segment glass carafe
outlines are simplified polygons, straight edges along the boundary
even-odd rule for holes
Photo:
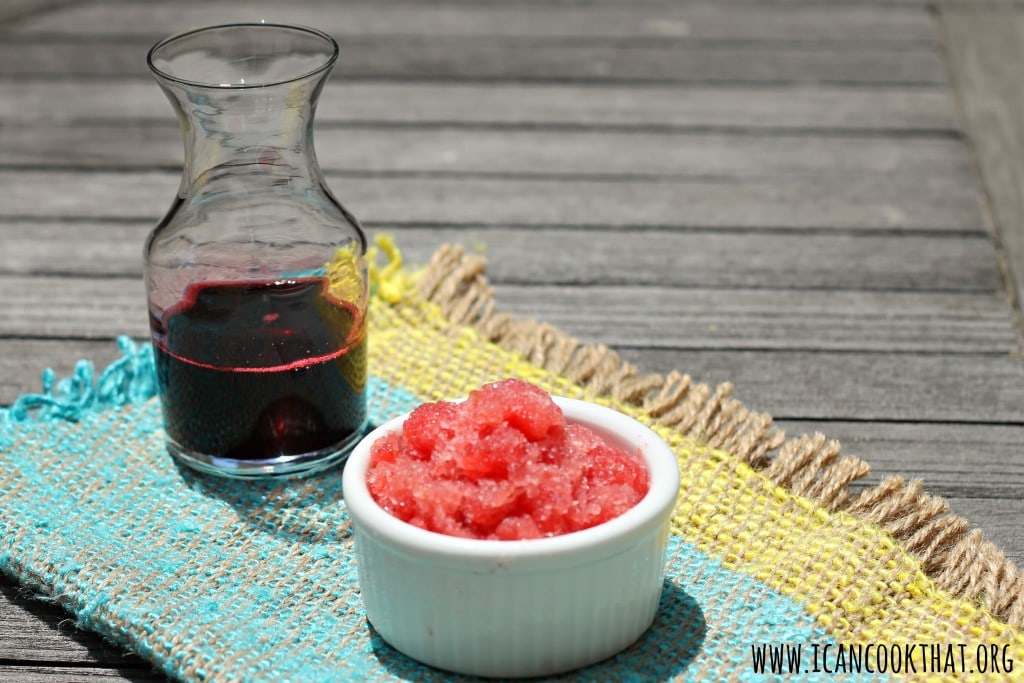
[[[326,185],[313,148],[313,121],[317,99],[338,56],[338,46],[330,36],[310,28],[260,23],[206,27],[173,36],[156,44],[148,54],[149,67],[173,106],[184,135],[184,167],[178,195],[145,244],[145,280],[168,451],[180,462],[203,471],[235,477],[286,476],[314,473],[342,460],[365,429],[367,273],[365,236],[356,219],[334,198]]]

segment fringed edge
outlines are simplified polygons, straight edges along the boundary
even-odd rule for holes
[[[77,421],[87,414],[147,400],[157,394],[152,351],[150,344],[137,344],[127,336],[116,338],[122,356],[108,365],[97,378],[93,362],[79,359],[71,376],[57,381],[54,371],[48,367],[42,374],[42,392],[22,395],[8,408],[0,408],[0,447],[9,445],[13,439],[16,426],[24,423],[57,419]]]
[[[573,381],[597,395],[604,395],[643,409],[663,426],[739,457],[774,482],[832,512],[843,511],[884,528],[920,561],[925,571],[939,587],[955,595],[980,602],[998,618],[1013,626],[1024,627],[1024,576],[1002,551],[961,517],[949,512],[948,502],[925,492],[920,481],[891,477],[872,487],[854,493],[849,486],[869,474],[869,464],[856,457],[841,454],[840,444],[818,433],[788,439],[767,414],[751,411],[732,396],[732,385],[724,384],[712,388],[674,370],[666,375],[644,374],[606,346],[586,344],[548,324],[517,319],[496,309],[493,292],[485,276],[486,260],[480,256],[466,254],[461,246],[443,245],[415,281],[421,296],[438,306],[452,323],[471,326],[501,348],[522,354],[529,362]]]

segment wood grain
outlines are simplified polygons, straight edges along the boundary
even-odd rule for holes
[[[978,527],[989,541],[993,542],[1001,548],[1005,546],[1010,548],[1009,558],[1019,567],[1024,566],[1024,555],[1014,549],[1024,546],[1024,529],[1020,522],[1024,515],[1024,499],[991,500],[986,497],[970,497],[946,496],[951,512],[969,520],[984,520]]]
[[[639,347],[687,350],[693,349],[908,352],[922,353],[961,352],[1010,353],[1017,349],[1018,339],[1004,299],[997,295],[819,290],[811,289],[800,292],[760,289],[685,288],[614,286],[569,286],[545,287],[501,285],[497,289],[502,309],[520,317],[546,321],[588,342],[620,347]]]
[[[77,361],[86,360],[95,368],[100,370],[122,355],[113,340],[95,341],[90,340],[26,339],[7,338],[0,340],[0,347],[4,352],[0,357],[0,405],[10,405],[21,395],[40,392],[42,371],[50,367],[59,378],[73,375]]]
[[[371,240],[384,233],[395,238],[409,264],[425,264],[441,243],[464,244],[471,253],[481,253],[488,258],[488,278],[495,283],[592,287],[598,285],[699,288],[801,290],[927,291],[989,294],[1002,291],[1002,282],[987,234],[865,234],[825,230],[776,232],[759,230],[614,228],[547,226],[447,226],[369,225]],[[0,274],[24,274],[112,276],[122,279],[142,276],[142,244],[157,219],[150,221],[0,219]]]
[[[683,90],[673,86],[568,84],[431,83],[346,80],[342,75],[330,80],[322,95],[316,118],[320,127],[341,124],[416,128],[443,125],[489,126],[494,128],[652,130],[765,130],[774,132],[822,130],[843,132],[872,131],[960,136],[950,95],[941,87],[890,88],[816,85],[769,86],[689,85]],[[0,81],[0,117],[11,122],[69,121],[137,123],[173,121],[173,114],[165,98],[152,80],[107,80],[99,84],[87,81],[20,78]]]
[[[1024,135],[1021,124],[1024,119],[1024,76],[1016,66],[1024,57],[1024,11],[1004,9],[980,12],[946,8],[941,14],[941,24],[966,125],[976,148],[977,161],[1002,246],[1015,284],[1018,303],[1024,300],[1024,164]]]
[[[32,17],[54,9],[60,6],[68,4],[74,0],[7,0],[0,9],[0,30],[5,23],[24,21]]]
[[[975,507],[983,506],[986,499],[1008,500],[1024,506],[1024,462],[1019,457],[1020,444],[1024,439],[1024,425],[992,425],[980,430],[976,425],[940,423],[777,420],[776,424],[789,435],[823,433],[840,441],[844,453],[859,457],[871,465],[871,472],[860,484],[867,485],[877,484],[885,476],[906,475],[906,461],[920,462],[916,476],[921,478],[931,494],[947,497],[980,501]],[[1013,556],[1019,565],[1024,566],[1024,552]],[[973,512],[967,518],[977,519]]]
[[[624,45],[605,42],[576,44],[555,40],[551,43],[531,43],[524,40],[452,37],[421,39],[399,37],[391,39],[352,38],[344,46],[348,55],[336,71],[337,78],[455,81],[646,83],[840,84],[937,85],[945,82],[945,71],[938,53],[932,46],[894,47],[867,44],[841,50],[829,43],[794,46],[747,44]],[[0,43],[0,77],[44,77],[66,79],[121,77],[126,78],[149,78],[144,57],[152,41],[129,38],[105,38],[98,42],[70,42],[60,37],[19,35]]]
[[[0,678],[7,683],[34,683],[58,681],[71,681],[91,683],[92,681],[103,682],[125,681],[131,683],[138,683],[167,680],[164,676],[152,673],[144,669],[79,666],[30,665],[22,666],[13,666],[0,663]]]
[[[899,140],[887,135],[840,136],[805,133],[781,135],[777,132],[760,134],[629,132],[466,129],[454,126],[409,129],[363,126],[356,128],[324,128],[316,134],[317,155],[323,170],[354,173],[410,173],[425,174],[470,173],[476,175],[504,174],[636,179],[769,178],[846,178],[866,175],[947,179],[966,184],[973,180],[964,142],[958,139],[909,137]],[[0,146],[3,163],[30,166],[133,169],[180,168],[183,161],[181,134],[176,122],[170,119],[154,124],[96,123],[55,127],[49,124],[0,128]]]
[[[1024,366],[1015,355],[995,353],[886,353],[797,350],[719,350],[711,349],[631,347],[619,346],[622,357],[649,372],[666,373],[675,369],[709,383],[733,382],[737,397],[750,407],[782,419],[897,421],[1022,424],[1019,407],[1024,401]],[[89,358],[100,369],[120,355],[113,341],[9,338],[3,341],[4,355],[0,356],[0,405],[12,402],[17,396],[39,387],[40,369],[51,366],[59,376],[70,375],[78,358]]]
[[[630,228],[651,227],[719,227],[761,229],[826,228],[849,230],[978,231],[985,225],[975,187],[949,178],[894,178],[872,173],[838,180],[829,177],[665,180],[621,178],[604,179],[545,177],[532,178],[395,174],[380,175],[327,173],[328,184],[343,203],[366,223],[513,225],[568,225]],[[7,196],[0,208],[0,219],[14,217],[157,221],[178,191],[178,171],[103,172],[81,173],[71,171],[26,169],[18,171],[0,170],[0,186],[7,187]]]
[[[62,12],[35,17],[19,25],[21,34],[60,33],[72,39],[83,36],[134,35],[150,38],[161,37],[173,26],[193,27],[256,18],[315,26],[337,37],[419,36],[424,37],[469,36],[573,39],[597,38],[686,39],[744,41],[836,41],[895,42],[900,46],[915,42],[930,42],[932,37],[927,15],[914,9],[840,5],[808,5],[796,13],[787,8],[748,4],[739,6],[713,2],[647,5],[641,13],[626,3],[568,3],[531,7],[494,3],[470,3],[446,0],[426,4],[414,2],[319,1],[286,8],[271,0],[220,2],[177,2],[169,6],[136,1],[128,2],[94,2]],[[538,21],[537,10],[543,7],[543,21]]]
[[[0,574],[0,595],[7,601],[0,615],[0,662],[20,661],[51,665],[80,664],[83,660],[112,665],[131,665],[145,669],[151,668],[133,655],[85,630],[78,628],[69,614],[56,603],[39,599],[32,591],[19,586]],[[9,680],[3,676],[4,670],[0,667],[0,680]],[[68,671],[68,677],[75,675]]]
[[[726,351],[679,349],[620,348],[623,357],[645,370],[664,373],[676,368],[709,383],[731,382],[736,388],[735,396],[751,408],[768,413],[778,419],[855,420],[935,423],[1022,424],[1020,406],[1024,404],[1024,365],[1016,354],[921,354],[785,351]]]
[[[812,289],[799,293],[769,289],[671,288],[660,286],[574,286],[500,285],[497,290],[502,309],[519,317],[546,321],[591,343],[656,348],[835,350],[886,352],[964,352],[1009,353],[1016,350],[1018,340],[1004,300],[999,295],[901,292],[840,291]],[[110,339],[121,334],[142,338],[149,333],[142,279],[0,276],[0,336]]]

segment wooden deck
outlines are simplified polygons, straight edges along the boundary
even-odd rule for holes
[[[1024,12],[1002,2],[760,2],[581,0],[550,2],[353,0],[286,3],[263,1],[19,0],[0,5],[0,406],[38,388],[41,368],[67,373],[81,356],[103,364],[116,357],[115,334],[148,335],[141,271],[142,242],[177,190],[182,147],[172,111],[145,68],[145,51],[160,36],[195,25],[264,18],[315,25],[338,38],[343,54],[318,108],[317,150],[334,192],[371,230],[393,234],[410,262],[424,261],[445,240],[485,250],[500,307],[519,315],[544,319],[586,340],[606,343],[649,372],[678,369],[706,382],[732,381],[736,396],[792,432],[823,431],[872,464],[871,482],[893,472],[920,478],[1020,564],[1024,562],[1024,371],[1018,291],[1024,282],[1024,78]],[[65,613],[28,597],[7,579],[0,579],[0,681],[155,680],[146,664],[77,629]]]

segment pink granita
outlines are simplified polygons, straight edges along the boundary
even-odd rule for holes
[[[635,505],[648,492],[649,475],[639,452],[630,452],[610,443],[586,426],[567,423],[560,409],[545,391],[523,380],[505,379],[473,391],[463,403],[441,402],[423,404],[412,412],[401,430],[385,435],[373,444],[367,479],[368,490],[379,505],[399,519],[431,531],[469,538],[513,540],[552,536],[585,529],[614,518]]]

